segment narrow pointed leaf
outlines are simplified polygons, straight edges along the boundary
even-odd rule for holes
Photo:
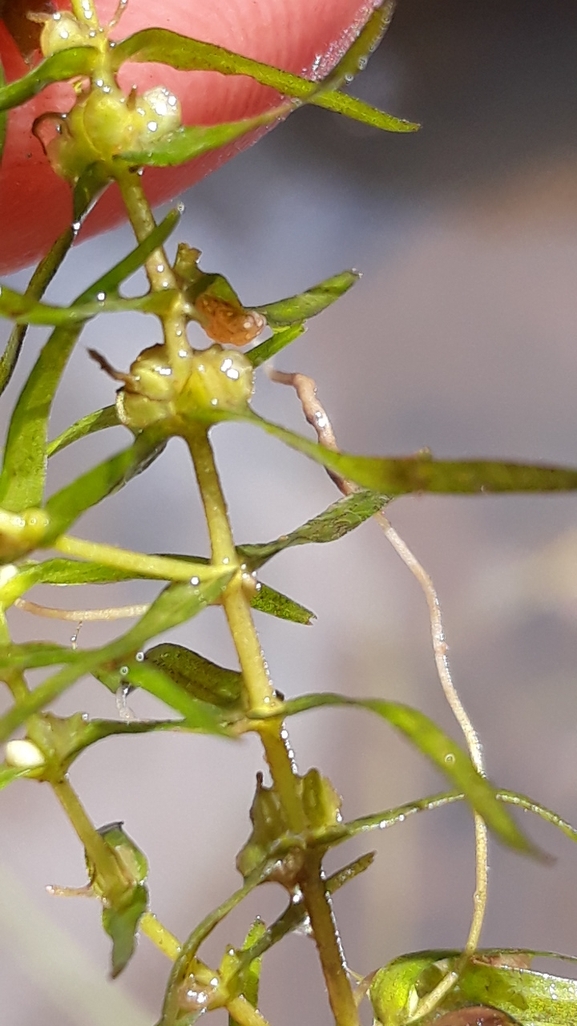
[[[263,126],[271,124],[287,114],[290,108],[286,103],[253,118],[244,118],[236,121],[207,126],[184,126],[150,144],[146,150],[127,151],[119,155],[117,159],[139,166],[152,166],[161,167],[179,165],[230,143]]]
[[[80,324],[72,327],[56,328],[44,346],[19,397],[10,422],[0,483],[0,502],[8,511],[18,512],[27,507],[40,506],[44,491],[47,459],[48,423],[54,395],[65,367],[82,328]],[[179,213],[173,210],[152,233],[127,256],[78,297],[76,301],[79,305],[97,300],[99,294],[107,295],[116,291],[122,282],[140,267],[154,249],[166,239],[178,221]]]
[[[128,666],[130,660],[134,660],[135,670],[142,665],[135,657],[151,638],[196,615],[219,597],[230,578],[229,572],[204,580],[197,586],[183,583],[172,585],[163,590],[144,616],[123,635],[99,649],[74,653],[74,661],[43,682],[22,701],[15,705],[0,718],[0,741],[4,741],[34,713],[40,711],[83,676],[103,670],[112,675],[117,667]],[[196,701],[178,688],[163,674],[151,667],[146,667],[149,677],[154,677],[148,690],[156,695],[159,682],[167,694],[173,694],[178,704],[169,703],[187,717],[189,712],[197,724],[199,710],[206,713],[206,722],[218,727],[206,706]],[[140,678],[133,683],[143,687],[147,686]],[[119,672],[120,680],[127,678]]]
[[[117,68],[126,60],[142,62],[160,62],[182,70],[211,70],[227,75],[246,75],[286,96],[290,96],[305,102],[309,102],[387,131],[410,132],[417,130],[419,126],[380,111],[361,101],[340,92],[319,90],[319,84],[239,55],[225,48],[176,34],[166,29],[145,29],[122,41],[116,46],[113,56]]]
[[[63,50],[47,58],[25,76],[11,83],[0,86],[0,111],[4,111],[20,105],[35,96],[47,86],[55,82],[62,81],[79,76],[88,76],[94,71],[101,57],[99,49],[89,46],[81,46]]]
[[[238,549],[252,571],[258,569],[274,556],[285,549],[295,546],[312,543],[316,544],[332,542],[343,537],[383,508],[386,502],[384,496],[366,490],[357,492],[338,500],[319,515],[313,518],[295,530],[269,543],[241,545]]]
[[[487,779],[481,776],[474,767],[469,757],[456,743],[421,712],[403,704],[376,699],[357,700],[330,693],[320,693],[305,696],[286,702],[276,714],[286,716],[313,708],[347,706],[366,710],[377,714],[403,735],[463,792],[467,800],[488,826],[504,844],[526,853],[537,854],[536,850],[520,830],[497,798],[496,790]]]
[[[240,701],[242,693],[242,674],[238,671],[227,669],[180,645],[169,643],[164,643],[147,650],[144,660],[160,669],[187,693],[200,700],[219,706],[228,707],[237,705]]]
[[[320,313],[342,296],[359,280],[360,276],[359,272],[347,270],[327,279],[302,293],[273,303],[259,306],[254,308],[264,316],[271,327],[281,327],[290,326],[301,322]]]
[[[260,586],[251,600],[251,607],[256,610],[281,619],[304,625],[310,625],[316,617],[312,611],[280,592],[259,581]]]
[[[150,293],[146,295],[129,299],[110,297],[97,301],[73,304],[68,307],[57,306],[41,303],[29,294],[18,292],[6,286],[0,285],[0,316],[8,318],[19,324],[28,324],[45,325],[56,327],[66,327],[85,322],[101,314],[137,312],[155,314],[166,313],[175,302],[176,292],[167,290],[161,293]]]
[[[302,335],[306,330],[305,324],[296,324],[283,329],[273,330],[272,336],[245,354],[255,368],[264,363]]]
[[[40,263],[34,272],[25,293],[31,300],[38,300],[44,293],[64,259],[75,238],[75,231],[70,227],[58,238],[47,255]],[[27,324],[20,324],[14,326],[0,360],[0,395],[4,392],[13,374],[20,354],[27,329]]]
[[[116,406],[112,405],[89,414],[69,427],[56,438],[47,444],[47,454],[49,458],[62,450],[72,443],[99,431],[120,425],[117,413]]]
[[[99,464],[51,497],[46,504],[46,509],[50,517],[50,528],[46,537],[46,545],[66,531],[77,519],[83,513],[147,468],[164,448],[166,441],[161,428],[154,426],[139,434],[133,445]]]
[[[4,763],[0,765],[0,791],[16,779],[25,776],[29,773],[29,770],[18,769]]]
[[[266,420],[249,411],[238,413],[222,410],[199,410],[188,415],[207,423],[237,420],[258,425],[267,433],[345,479],[390,498],[415,492],[427,492],[441,494],[473,494],[519,492],[563,492],[577,490],[577,468],[542,464],[527,464],[488,460],[437,460],[427,455],[417,455],[409,457],[381,457],[359,456],[330,450],[313,441]]]

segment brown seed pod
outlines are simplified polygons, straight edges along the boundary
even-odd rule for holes
[[[194,304],[197,311],[200,316],[202,325],[207,335],[213,340],[222,344],[228,344],[243,346],[255,339],[265,326],[265,319],[255,311],[246,310],[207,292],[199,295]]]

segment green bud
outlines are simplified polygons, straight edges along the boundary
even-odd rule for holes
[[[247,357],[237,351],[226,350],[218,344],[194,354],[191,372],[178,403],[180,412],[186,416],[187,411],[201,409],[221,409],[233,411],[244,410],[252,396],[254,388],[254,369]]]

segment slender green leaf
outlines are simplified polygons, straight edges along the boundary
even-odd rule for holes
[[[421,712],[403,704],[376,699],[358,700],[331,693],[310,694],[289,701],[276,711],[276,715],[289,716],[312,708],[347,706],[366,710],[374,713],[386,720],[403,735],[462,791],[467,800],[502,842],[511,847],[526,853],[537,854],[536,850],[520,830],[496,797],[496,790],[487,779],[481,776],[474,767],[469,757],[456,743]]]
[[[27,507],[39,506],[42,501],[46,477],[48,424],[53,398],[66,364],[82,328],[80,324],[73,327],[56,328],[43,348],[18,400],[10,422],[0,483],[0,503],[9,511],[18,512]],[[78,297],[76,304],[88,303],[116,292],[122,282],[139,268],[155,248],[165,240],[177,224],[179,213],[173,210],[153,232],[127,256]]]
[[[66,327],[85,322],[101,314],[136,312],[155,314],[166,313],[174,303],[177,293],[169,290],[159,293],[150,293],[146,295],[129,299],[110,297],[95,301],[83,303],[76,303],[67,307],[53,306],[39,302],[32,296],[26,293],[22,294],[6,286],[0,285],[0,315],[20,324],[48,325],[55,327]]]
[[[307,915],[303,902],[291,901],[286,909],[265,932],[261,939],[239,957],[239,967],[240,971],[254,959],[262,955],[289,933],[299,928],[305,920]],[[329,876],[326,880],[326,890],[331,895],[370,867],[374,861],[375,853],[368,853],[360,857]]]
[[[263,566],[270,559],[285,549],[295,546],[312,543],[327,543],[340,539],[363,523],[369,518],[382,509],[387,500],[383,496],[366,490],[357,492],[338,500],[317,516],[308,521],[299,528],[268,543],[241,545],[238,550],[252,571]]]
[[[220,726],[210,708],[187,695],[164,674],[150,666],[144,667],[136,656],[151,638],[196,615],[219,597],[230,578],[230,573],[221,573],[195,585],[182,583],[174,584],[163,590],[144,616],[124,634],[102,648],[75,653],[74,661],[43,682],[23,700],[15,705],[0,718],[0,741],[5,740],[34,713],[40,711],[83,676],[90,673],[106,672],[111,677],[118,666],[119,679],[146,688],[164,700],[164,695],[171,697],[169,704],[183,714],[195,729],[200,729],[199,720],[202,716],[208,730],[220,730]],[[134,664],[134,671],[141,675],[133,681],[129,678],[131,659]],[[121,671],[125,664],[128,669],[125,675]]]
[[[319,84],[239,55],[222,47],[183,36],[166,29],[145,29],[125,39],[116,46],[113,56],[117,69],[124,61],[161,62],[182,70],[211,70],[227,75],[246,75],[286,96],[290,96],[305,102],[309,102],[386,131],[411,132],[418,129],[418,125],[392,116],[376,109],[362,101],[337,91],[319,89]]]
[[[247,1000],[253,1008],[257,1008],[259,1000],[259,990],[262,962],[262,956],[254,957],[241,968],[238,965],[238,955],[243,952],[253,949],[256,944],[263,939],[267,931],[264,923],[259,917],[253,923],[242,945],[239,953],[235,951],[233,957],[237,970],[235,974],[236,979],[235,990]],[[229,1014],[228,1021],[228,1026],[242,1026]]]
[[[74,224],[68,227],[55,242],[48,253],[35,269],[24,295],[33,300],[40,299],[57,272],[76,237],[79,225],[101,185],[101,181],[90,175],[83,175],[76,184],[73,195]],[[27,329],[27,324],[16,324],[13,329],[0,360],[0,396],[10,381],[20,354]]]
[[[141,433],[130,447],[99,464],[51,497],[46,504],[46,509],[50,517],[50,526],[46,538],[47,544],[63,533],[77,520],[80,515],[145,470],[164,448],[166,440],[161,426],[154,426]]]
[[[305,324],[296,324],[283,329],[273,330],[272,336],[245,354],[255,368],[259,366],[271,358],[303,334],[306,330]]]
[[[145,150],[126,151],[119,155],[117,159],[139,166],[152,166],[161,167],[179,165],[230,143],[259,128],[273,123],[288,113],[291,108],[286,103],[275,107],[257,116],[209,126],[184,126],[167,135],[151,141]]]
[[[76,234],[70,226],[55,242],[47,255],[40,263],[34,272],[25,293],[33,301],[38,300],[44,293],[64,259],[74,240]],[[14,326],[0,360],[0,394],[2,394],[10,381],[16,366],[27,330],[27,324],[20,324]]]
[[[253,609],[284,620],[304,625],[310,625],[316,617],[312,611],[260,581],[257,590],[250,603]]]
[[[2,763],[0,766],[0,791],[4,788],[14,781],[14,780],[27,775],[29,771],[25,769],[19,769]]]
[[[242,691],[242,674],[238,671],[227,669],[180,645],[169,643],[162,643],[148,650],[145,655],[145,661],[160,669],[186,692],[196,698],[214,705],[226,707],[235,706],[240,702]]]
[[[1,674],[13,670],[23,670],[77,662],[83,657],[83,653],[64,646],[47,642],[28,642],[19,644],[14,643],[3,646],[0,651],[0,679],[4,679]]]
[[[300,294],[269,304],[259,306],[254,308],[265,317],[270,327],[276,328],[301,324],[303,320],[316,316],[347,292],[360,278],[359,272],[347,270],[329,278]]]
[[[62,81],[80,76],[89,76],[96,68],[101,56],[99,49],[89,46],[81,46],[63,50],[47,58],[25,76],[9,84],[0,87],[0,111],[5,111],[22,104],[36,95],[47,86],[55,82]]]
[[[120,425],[117,413],[116,406],[112,405],[89,414],[69,427],[56,438],[47,444],[47,454],[48,458],[61,451],[74,442],[102,430]]]
[[[337,475],[389,498],[414,492],[428,492],[442,494],[474,494],[516,492],[544,492],[571,491],[577,489],[577,468],[542,464],[526,464],[487,460],[437,460],[427,455],[395,458],[360,456],[334,451],[258,416],[250,410],[238,413],[225,410],[208,410],[199,408],[187,414],[205,423],[236,420],[254,424],[283,443],[307,456]]]

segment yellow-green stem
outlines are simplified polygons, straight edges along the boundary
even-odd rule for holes
[[[93,0],[71,0],[71,5],[73,13],[80,23],[84,25],[89,29],[98,31],[100,28],[100,23]]]
[[[112,903],[116,896],[120,897],[124,892],[126,884],[121,875],[119,864],[113,852],[98,832],[89,818],[77,795],[66,777],[52,784],[53,790],[84,847],[88,859],[95,867],[95,875],[103,892]]]
[[[277,701],[253,621],[250,603],[243,584],[242,573],[231,530],[228,513],[207,431],[204,427],[190,430],[186,439],[191,453],[207,522],[212,552],[212,562],[215,567],[237,568],[237,572],[223,593],[221,600],[238,656],[243,677],[246,703],[249,711],[270,706]],[[269,720],[259,729],[273,780],[284,807],[290,829],[295,832],[301,832],[306,824],[297,787],[297,778],[281,721]]]
[[[347,971],[338,931],[333,913],[331,899],[325,883],[322,867],[322,854],[314,851],[307,852],[304,866],[299,877],[299,882],[308,914],[313,935],[319,952],[331,1007],[337,1026],[359,1026],[358,1010]]]
[[[243,587],[242,577],[224,498],[207,430],[199,428],[189,432],[187,440],[193,461],[207,521],[214,565],[239,568],[237,573],[225,590],[221,599],[237,652],[243,676],[249,710],[254,711],[273,704],[276,700],[253,621],[249,599]],[[322,855],[311,851],[306,857],[301,886],[319,954],[331,1005],[337,1026],[358,1026],[358,1015],[351,986],[348,978],[329,896],[326,890],[321,865]],[[306,820],[297,786],[296,772],[288,742],[288,737],[281,720],[270,719],[257,726],[276,791],[281,800],[290,829],[299,834],[306,828]]]
[[[143,242],[156,227],[155,221],[149,204],[143,189],[141,177],[135,172],[126,170],[119,171],[116,178],[125,204],[128,216],[138,241]],[[183,383],[189,372],[188,361],[193,353],[186,336],[186,319],[182,309],[177,305],[169,314],[161,318],[169,362],[177,384]],[[163,247],[158,247],[146,261],[145,267],[152,291],[161,292],[168,290],[178,290],[178,284]]]
[[[262,1016],[260,1012],[251,1005],[246,998],[242,996],[238,996],[227,1003],[227,1009],[232,1020],[239,1026],[268,1026],[267,1020]]]
[[[180,953],[181,949],[180,943],[174,935],[166,929],[153,913],[149,912],[145,912],[139,921],[139,929],[141,933],[145,934],[156,947],[172,961],[176,960]]]

